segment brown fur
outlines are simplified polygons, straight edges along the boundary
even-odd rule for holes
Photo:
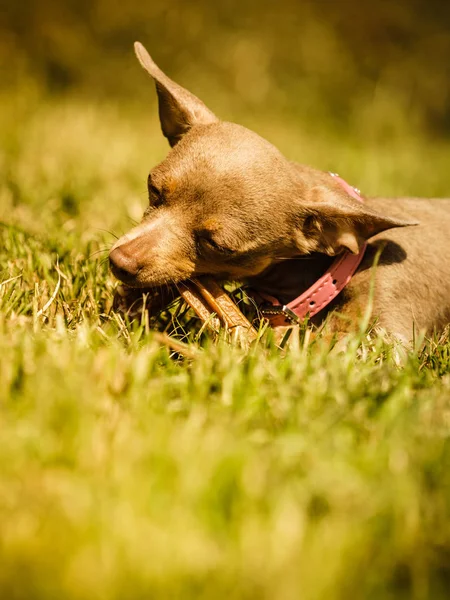
[[[259,290],[269,292],[286,302],[296,297],[320,276],[336,255],[345,250],[357,253],[366,240],[371,240],[363,261],[351,282],[332,304],[342,316],[331,317],[331,327],[339,331],[349,330],[368,304],[373,261],[378,248],[382,249],[376,274],[373,313],[381,327],[405,340],[412,338],[413,328],[428,331],[443,327],[450,319],[450,265],[447,257],[449,248],[450,200],[440,200],[367,198],[364,204],[354,201],[329,174],[288,161],[274,146],[254,133],[238,125],[221,121],[197,98],[163,74],[140,44],[136,44],[136,52],[142,65],[156,82],[162,130],[173,148],[165,160],[151,171],[148,182],[150,203],[141,224],[119,239],[110,252],[112,272],[125,283],[134,287],[148,288],[205,274],[221,279],[243,279]],[[329,311],[323,311],[313,320],[319,324]]]

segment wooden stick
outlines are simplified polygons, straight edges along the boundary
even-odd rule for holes
[[[213,316],[214,310],[210,308],[205,300],[200,293],[197,284],[192,281],[184,281],[176,285],[184,301],[194,310],[197,315],[207,326],[211,330],[217,333],[220,329],[221,323],[219,319]]]
[[[221,324],[234,333],[238,334],[239,338],[243,336],[250,342],[257,338],[257,332],[252,326],[233,301],[226,293],[215,281],[207,277],[200,279],[196,279],[178,284],[178,288],[182,296],[187,303],[206,324],[211,329],[218,331]],[[211,316],[212,312],[216,314],[217,318]]]

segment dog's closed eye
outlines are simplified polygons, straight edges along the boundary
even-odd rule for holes
[[[214,251],[218,253],[226,255],[230,255],[235,252],[231,249],[222,245],[215,240],[211,237],[210,232],[202,232],[197,235],[198,244],[200,251],[206,250],[207,251]]]
[[[151,174],[149,174],[147,182],[148,193],[149,199],[149,203],[151,208],[156,208],[163,204],[164,200],[164,195],[163,190],[160,189],[154,182]]]
[[[156,208],[162,205],[164,201],[164,197],[162,191],[158,189],[155,185],[151,184],[148,185],[149,201],[150,205],[152,208]]]

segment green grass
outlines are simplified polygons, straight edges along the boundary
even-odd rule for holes
[[[127,324],[111,310],[114,284],[104,259],[113,235],[125,231],[144,209],[146,172],[167,151],[154,117],[150,122],[130,108],[91,104],[81,99],[46,101],[29,89],[19,95],[0,98],[0,258],[0,597],[7,599],[257,598],[268,599],[447,598],[450,584],[450,343],[448,335],[425,343],[402,358],[396,346],[369,335],[351,338],[346,353],[332,354],[324,342],[299,342],[283,353],[264,341],[247,352],[222,340],[188,341],[192,351],[186,360],[174,355],[142,323]],[[369,193],[448,194],[448,146],[432,144],[410,132],[386,142],[336,139],[324,133],[313,139],[299,127],[297,144],[289,124],[260,123],[258,128],[293,158],[337,171]],[[424,155],[433,168],[422,168]]]

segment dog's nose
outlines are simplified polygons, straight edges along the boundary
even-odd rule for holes
[[[110,264],[116,275],[120,276],[122,274],[126,276],[136,276],[139,270],[139,265],[137,260],[123,245],[117,247],[110,253],[109,258]]]

